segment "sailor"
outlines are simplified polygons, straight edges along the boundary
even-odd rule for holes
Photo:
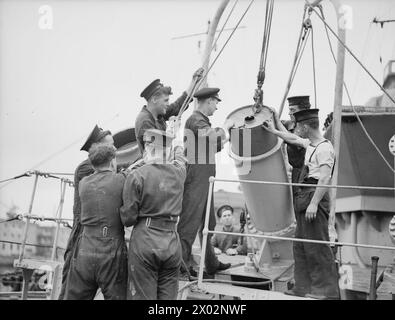
[[[215,153],[221,151],[224,143],[227,139],[227,130],[234,124],[227,122],[225,130],[221,128],[212,128],[209,119],[217,109],[217,105],[221,100],[218,95],[220,89],[216,88],[203,88],[195,93],[194,97],[197,99],[197,108],[187,120],[185,126],[184,132],[187,161],[187,177],[185,182],[182,209],[178,230],[182,246],[182,252],[184,264],[183,269],[184,273],[189,272],[193,276],[198,275],[193,269],[191,255],[192,246],[199,230],[200,240],[202,244],[202,232],[204,225],[209,185],[209,176],[215,177],[216,172]],[[215,254],[214,249],[211,243],[211,234],[209,234],[207,244],[205,262],[205,266],[207,274],[213,274],[217,271],[226,269],[230,267],[230,263],[225,264],[219,261]],[[214,230],[216,223],[214,212],[214,206],[212,201],[209,222],[209,229]]]
[[[211,240],[213,246],[216,254],[224,253],[228,255],[247,255],[247,245],[243,238],[236,235],[222,234],[214,234]],[[217,216],[220,220],[223,226],[222,231],[227,232],[236,233],[240,233],[240,229],[234,225],[234,210],[232,206],[228,205],[222,205],[217,211]]]
[[[275,126],[280,123],[278,115],[274,112],[274,122],[270,120],[264,123],[263,128],[284,139],[287,143],[302,147],[306,150],[304,165],[300,174],[298,182],[304,184],[310,184],[329,185],[335,161],[335,154],[331,142],[323,138],[319,129],[318,109],[305,109],[293,114],[296,123],[295,134],[278,130]],[[333,253],[329,245],[313,243],[293,242],[293,248],[295,263],[294,271],[295,285],[294,289],[285,293],[321,299],[339,299],[338,276]],[[295,233],[295,238],[329,241],[328,227],[329,207],[329,199],[328,188],[322,187],[306,187],[297,187],[294,201],[297,226]]]
[[[127,293],[127,298],[131,300],[171,300],[177,298],[178,288],[178,276],[181,263],[181,246],[177,230],[177,224],[182,206],[182,198],[186,173],[186,160],[183,154],[182,138],[175,139],[165,132],[155,129],[150,129],[145,131],[143,138],[144,142],[144,164],[131,171],[126,180],[123,192],[123,198],[124,204],[120,211],[123,224],[127,227],[134,226],[130,239],[128,257],[128,269],[129,273]],[[175,146],[171,149],[172,141]]]
[[[296,124],[295,119],[293,115],[296,112],[303,110],[310,109],[311,105],[309,100],[309,96],[293,96],[288,98],[290,120],[284,123],[280,122],[278,129],[285,132],[288,131],[294,133],[295,128]],[[292,171],[291,180],[294,184],[297,182],[302,169],[304,164],[304,158],[306,150],[302,147],[290,144],[287,144],[287,155],[289,164],[292,166]],[[296,191],[295,187],[293,187],[293,191]]]
[[[164,131],[167,129],[166,121],[170,119],[171,116],[177,116],[185,100],[191,93],[195,85],[202,77],[204,70],[203,68],[199,68],[193,75],[192,80],[187,91],[184,91],[180,97],[176,101],[169,105],[169,96],[172,94],[171,87],[165,86],[160,82],[160,79],[156,79],[151,83],[141,92],[140,97],[144,97],[148,104],[142,108],[135,121],[135,130],[138,144],[141,154],[143,154],[144,148],[144,143],[143,139],[144,133],[147,129],[158,129]]]
[[[74,186],[73,225],[64,255],[64,263],[62,273],[62,285],[60,294],[58,298],[59,300],[63,300],[64,296],[67,275],[69,271],[72,252],[78,237],[80,236],[82,229],[80,221],[81,211],[81,204],[79,194],[79,182],[85,177],[94,173],[94,170],[88,158],[78,165],[74,174]],[[112,146],[114,145],[114,141],[110,131],[101,129],[96,124],[95,126],[80,150],[88,152],[93,145],[100,144],[107,144]]]
[[[79,185],[79,193],[81,204],[81,225],[83,229],[74,249],[69,272],[66,282],[65,300],[90,300],[94,298],[99,287],[105,299],[114,300],[122,300],[126,299],[127,275],[127,250],[124,237],[125,235],[119,212],[122,205],[122,194],[125,177],[122,173],[116,173],[115,147],[107,144],[96,144],[89,149],[89,159],[94,169],[94,173],[82,179]]]

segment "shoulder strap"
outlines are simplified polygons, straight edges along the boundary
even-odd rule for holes
[[[325,141],[320,142],[315,148],[310,156],[309,161],[310,163],[312,158],[312,157],[316,151],[319,145],[321,145],[323,143],[328,142],[328,140],[323,140]]]
[[[309,159],[309,162],[311,162],[312,157],[315,152],[320,144],[327,142],[329,142],[326,138],[325,140],[321,142],[316,146]],[[332,168],[331,177],[333,176],[334,170],[336,163],[336,156],[334,159],[334,163]]]

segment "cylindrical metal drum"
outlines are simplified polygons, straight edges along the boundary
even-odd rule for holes
[[[288,182],[285,162],[281,148],[282,140],[266,130],[261,126],[263,122],[272,118],[272,114],[269,108],[264,106],[258,113],[254,113],[252,106],[244,106],[230,113],[227,118],[234,121],[235,127],[230,130],[231,138],[229,153],[230,157],[235,161],[236,167],[240,180],[270,181],[279,182]],[[241,188],[245,198],[247,206],[256,228],[264,232],[274,232],[285,229],[291,225],[294,221],[291,186],[286,186],[245,183],[241,183]]]

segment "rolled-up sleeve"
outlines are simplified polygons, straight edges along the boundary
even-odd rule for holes
[[[319,168],[320,167],[326,165],[330,167],[332,169],[334,165],[335,159],[335,153],[332,146],[328,143],[322,143],[317,149],[317,155],[316,155]]]
[[[120,210],[120,214],[121,220],[124,226],[129,227],[134,225],[137,221],[141,200],[142,182],[137,173],[135,172],[131,172],[126,179],[123,190],[123,205]]]

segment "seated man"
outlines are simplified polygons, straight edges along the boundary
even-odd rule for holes
[[[247,255],[247,248],[245,239],[241,238],[242,237],[236,235],[214,234],[215,235],[211,238],[211,242],[214,248],[216,254],[226,253],[228,255]],[[234,215],[233,217],[234,210],[231,206],[227,205],[222,205],[217,211],[217,215],[220,219],[221,224],[223,225],[222,231],[227,232],[231,232],[238,233],[241,231],[234,224]]]

